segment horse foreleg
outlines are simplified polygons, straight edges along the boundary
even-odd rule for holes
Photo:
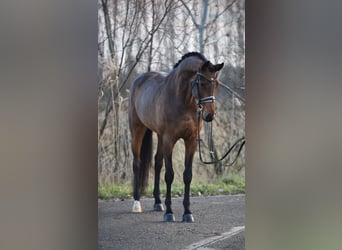
[[[154,211],[164,211],[164,209],[160,199],[160,174],[163,162],[163,156],[161,147],[162,145],[160,137],[158,135],[158,143],[157,152],[155,156],[155,172],[154,185],[154,189],[153,193],[155,201],[154,206]]]
[[[186,149],[185,162],[185,169],[183,173],[183,179],[185,187],[184,194],[183,206],[184,206],[183,222],[194,222],[194,219],[192,214],[190,210],[190,186],[192,179],[192,162],[196,147],[196,141],[186,141],[185,144]]]
[[[174,177],[174,172],[172,166],[172,154],[170,151],[170,153],[165,155],[165,172],[166,192],[166,200],[165,198],[166,211],[164,217],[164,221],[175,221],[175,220],[172,209],[171,208],[171,185],[173,181]]]

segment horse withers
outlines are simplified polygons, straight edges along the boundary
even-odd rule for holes
[[[154,211],[164,211],[160,196],[159,182],[161,169],[164,159],[166,168],[165,172],[166,192],[164,221],[175,221],[171,205],[171,185],[174,179],[174,173],[172,165],[172,153],[174,145],[179,139],[183,139],[185,144],[185,169],[183,175],[183,179],[185,186],[183,203],[184,207],[183,222],[195,222],[190,209],[190,185],[192,178],[192,167],[193,157],[197,147],[197,135],[202,126],[202,121],[211,122],[215,114],[215,96],[218,83],[217,78],[217,72],[222,69],[224,63],[214,65],[201,54],[196,52],[186,53],[168,75],[156,72],[148,72],[141,75],[132,83],[130,91],[129,120],[129,125],[132,138],[131,143],[133,158],[133,192],[134,202],[132,212],[142,212],[140,197],[144,192],[148,182],[149,169],[152,161],[152,131],[157,134],[158,142],[157,151],[154,158],[155,166],[154,189],[153,193],[155,201],[154,206]]]

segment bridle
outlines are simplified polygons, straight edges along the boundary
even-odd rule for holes
[[[200,72],[197,72],[194,80],[192,83],[192,90],[196,85],[197,89],[197,97],[194,97],[198,100],[197,102],[198,108],[199,106],[198,117],[198,129],[200,124],[201,114],[203,111],[203,103],[214,103],[216,100],[215,96],[213,96],[213,86],[216,79],[212,78],[209,78]],[[234,160],[228,164],[224,165],[230,166],[234,164],[237,160],[241,152],[243,147],[245,144],[245,137],[243,137],[237,140],[227,151],[220,159],[216,159],[212,161],[204,161],[202,157],[201,150],[201,145],[200,130],[199,128],[198,130],[198,141],[199,157],[202,163],[207,164],[213,164],[217,163],[221,161],[229,155],[232,151],[232,150],[238,146],[238,151],[236,156]],[[208,81],[211,85],[211,95],[206,97],[200,97],[199,90],[200,79],[201,77]],[[210,155],[214,158],[213,146],[212,137],[212,126],[211,124],[209,131],[211,140],[210,147]]]
[[[215,95],[214,97],[213,94],[213,87],[212,87],[216,79],[212,78],[209,78],[203,74],[199,72],[197,72],[194,80],[192,83],[192,90],[196,85],[197,89],[197,94],[198,96],[196,97],[197,101],[198,99],[197,104],[200,110],[202,110],[203,106],[202,104],[205,103],[212,103],[216,101]],[[208,81],[210,83],[211,89],[211,95],[207,97],[200,97],[199,90],[200,79],[201,77]]]

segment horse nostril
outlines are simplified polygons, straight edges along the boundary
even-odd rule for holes
[[[209,114],[206,115],[205,120],[205,121],[210,122],[213,120],[213,115],[209,113]]]

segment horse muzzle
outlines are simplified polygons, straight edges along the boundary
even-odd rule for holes
[[[214,114],[207,112],[204,110],[202,110],[202,119],[207,122],[211,122],[214,118]]]
[[[204,119],[206,122],[211,122],[213,119],[213,115],[209,113],[209,114],[206,115]]]
[[[215,100],[216,100],[214,96],[208,96],[210,97],[201,98],[198,103],[200,108],[202,111],[202,116],[203,120],[207,122],[211,122],[213,120],[215,112],[214,110],[215,110],[214,106]],[[208,110],[209,107],[210,112],[206,111]],[[209,106],[212,105],[213,107]]]

